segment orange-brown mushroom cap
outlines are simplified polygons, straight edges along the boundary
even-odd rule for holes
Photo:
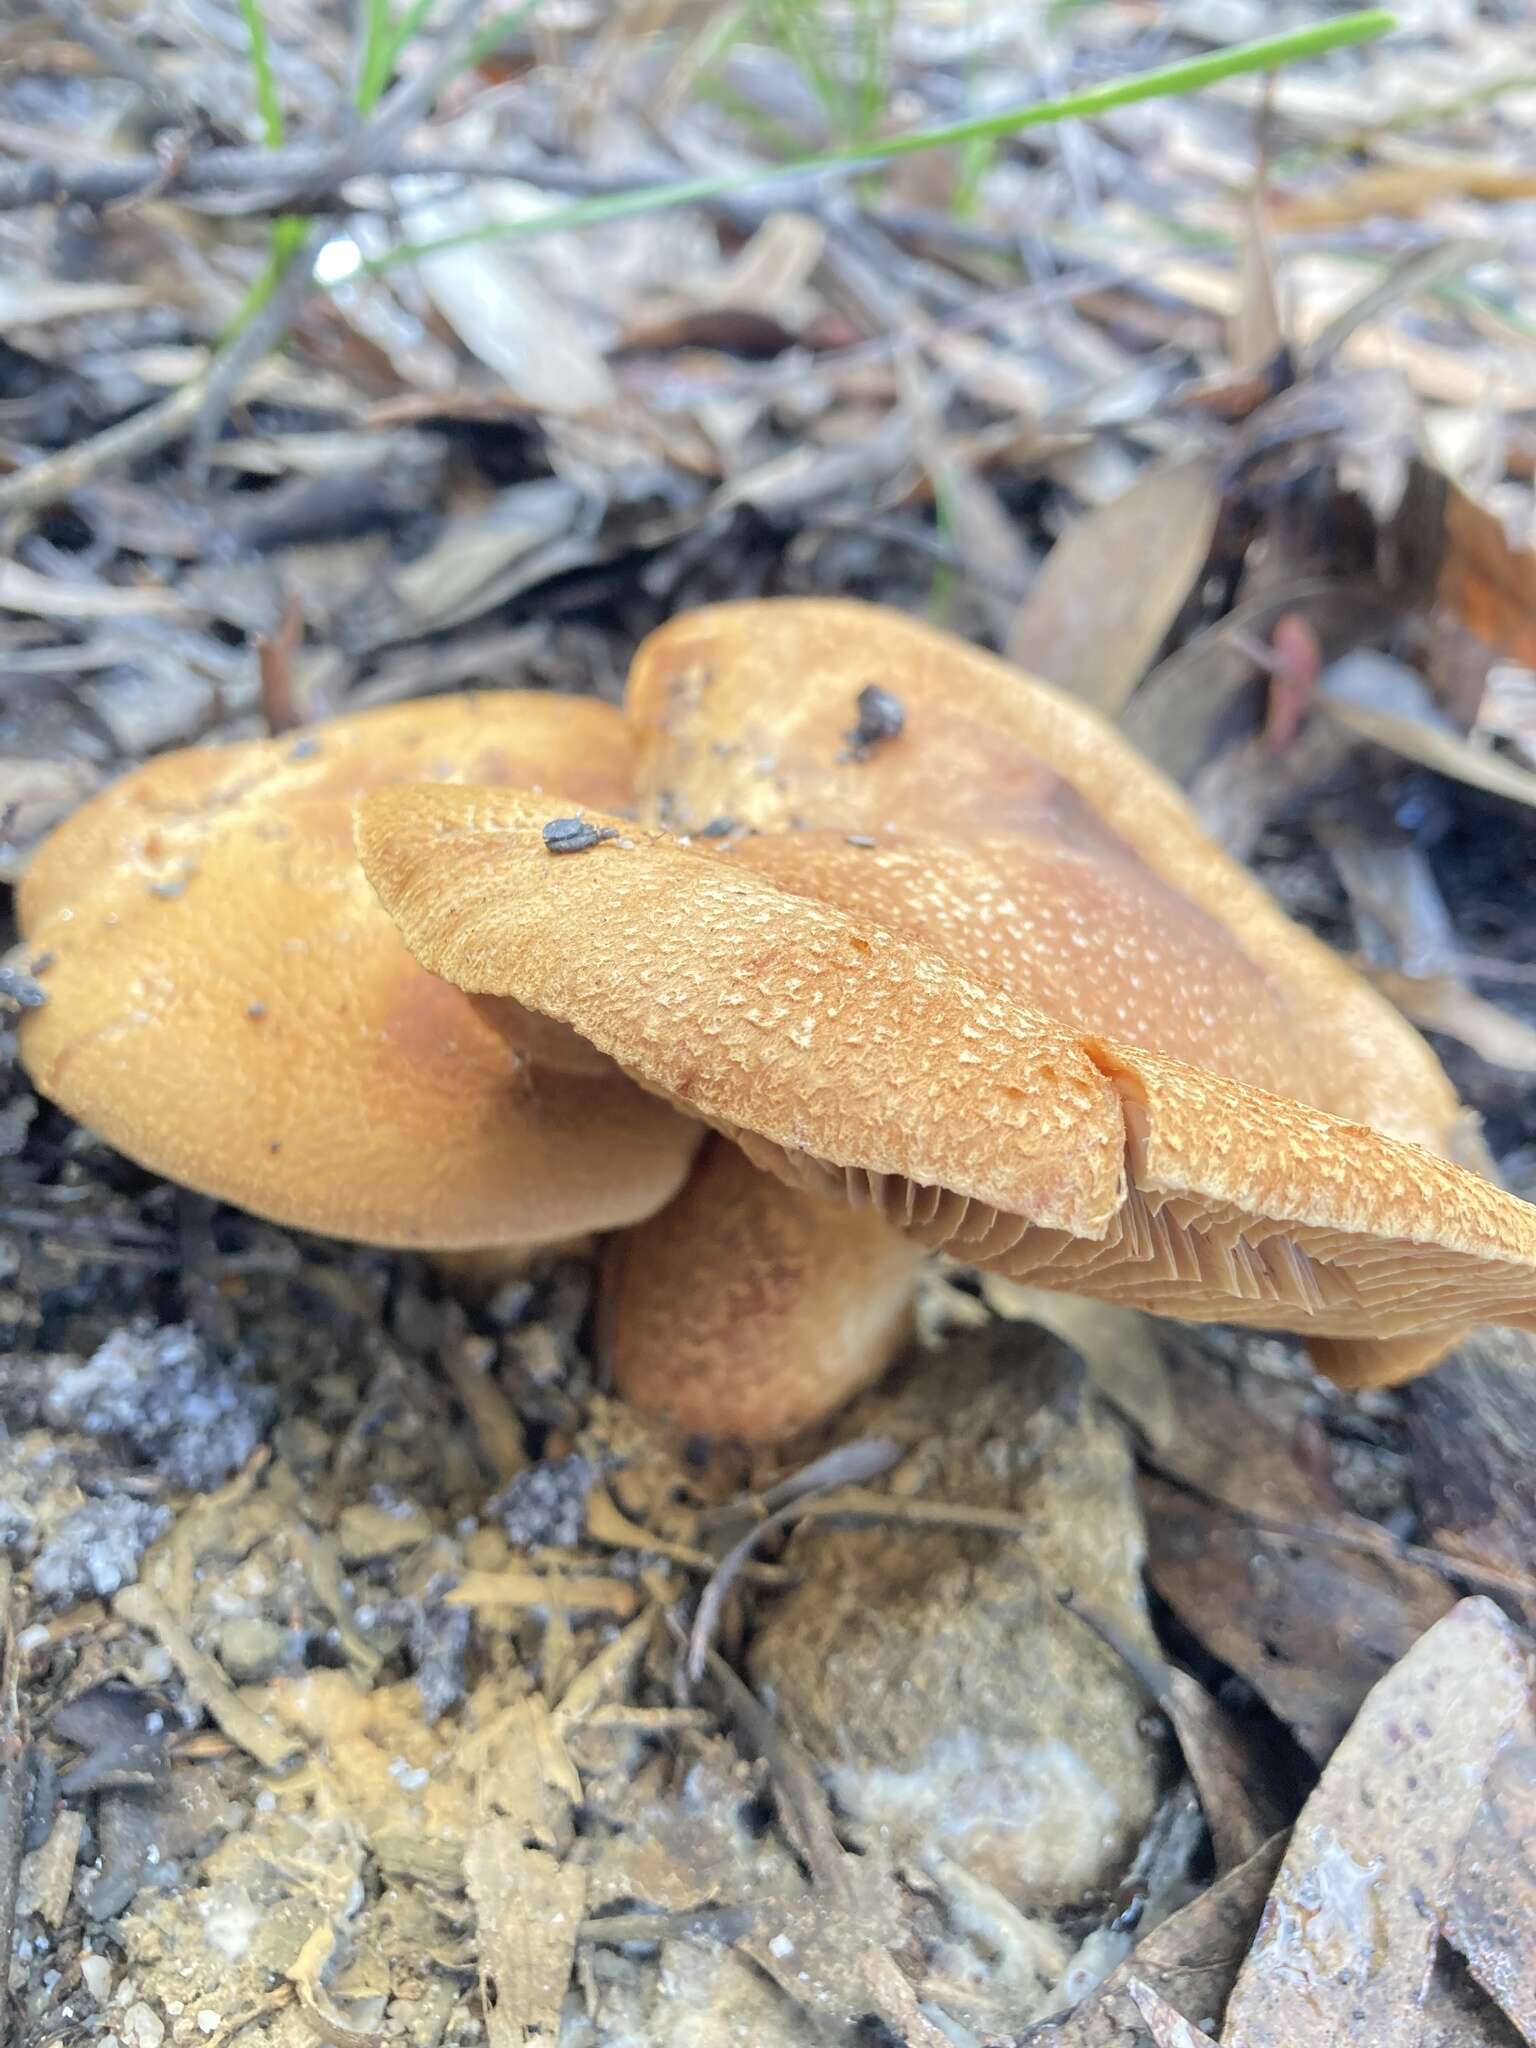
[[[1069,1029],[886,927],[783,890],[725,858],[630,831],[575,858],[552,858],[541,838],[550,805],[512,793],[423,788],[386,791],[359,806],[358,843],[363,866],[418,960],[463,988],[508,997],[569,1024],[638,1079],[723,1131],[783,1178],[870,1204],[918,1241],[1003,1274],[1175,1315],[1351,1338],[1455,1331],[1480,1320],[1536,1326],[1536,1210],[1416,1145],[1094,1032]]]
[[[923,1252],[869,1210],[855,1211],[822,1192],[792,1187],[752,1164],[736,1146],[716,1137],[707,1145],[682,1191],[664,1211],[611,1241],[605,1264],[599,1338],[618,1392],[637,1407],[697,1434],[756,1442],[777,1442],[836,1410],[882,1371],[911,1328],[914,1283]]]
[[[620,714],[592,700],[508,691],[428,700],[344,718],[283,739],[187,750],[152,761],[76,812],[41,847],[18,898],[23,935],[44,971],[46,1003],[22,1021],[21,1056],[40,1090],[121,1150],[153,1170],[287,1224],[379,1244],[444,1249],[556,1241],[647,1216],[677,1191],[699,1136],[696,1128],[635,1086],[572,1034],[502,1004],[477,1004],[412,960],[358,868],[350,837],[353,800],[391,781],[533,782],[577,804],[629,802],[630,746]]]
[[[1005,901],[1022,973],[1073,978],[1073,951],[1086,949],[1095,975],[1106,943],[1095,917],[1145,917],[1142,931],[1112,925],[1111,947],[1139,947],[1140,961],[1120,977],[1126,1013],[1102,1023],[1113,1034],[1211,1063],[1215,1047],[1156,1035],[1179,1024],[1181,978],[1204,974],[1224,949],[1248,984],[1256,967],[1283,996],[1297,1047],[1262,1050],[1272,1011],[1246,1032],[1248,1067],[1229,1059],[1217,1068],[1443,1151],[1452,1147],[1461,1112],[1453,1089],[1419,1034],[1330,949],[1293,922],[1250,873],[1211,842],[1180,792],[1093,710],[994,656],[898,612],[843,599],[772,599],[711,606],[672,621],[642,643],[631,670],[626,701],[640,748],[636,787],[642,816],[683,834],[725,819],[772,834],[796,825],[873,836],[878,845],[914,832],[984,836],[993,888],[988,917]],[[900,732],[855,746],[859,692],[874,683],[901,706]],[[1001,923],[985,963],[977,916],[945,912],[947,932],[969,925],[959,959],[993,974],[1005,956]],[[943,940],[938,909],[908,889],[922,935]],[[1322,1045],[1325,1094],[1309,1093],[1302,1082]],[[1216,1032],[1227,1046],[1242,992],[1233,990]],[[747,840],[748,859],[778,860],[789,887],[794,853],[761,853]],[[1156,979],[1138,1013],[1131,973]],[[879,899],[853,901],[879,919]]]

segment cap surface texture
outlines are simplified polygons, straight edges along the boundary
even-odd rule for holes
[[[541,841],[548,805],[514,793],[418,789],[386,792],[359,807],[359,848],[365,868],[416,957],[462,987],[510,997],[569,1024],[641,1081],[738,1140],[753,1159],[787,1179],[869,1204],[917,1241],[1011,1276],[1176,1315],[1355,1339],[1457,1330],[1477,1321],[1536,1319],[1536,1210],[1415,1144],[1098,1032],[1068,1027],[885,926],[784,890],[726,856],[629,830],[575,858],[551,859]]]
[[[630,1222],[662,1205],[679,1187],[699,1134],[568,1032],[502,1004],[477,1005],[412,960],[358,868],[350,831],[355,797],[389,782],[514,779],[615,808],[629,801],[629,746],[621,716],[599,702],[521,691],[391,706],[278,739],[165,755],[121,781],[67,820],[40,849],[18,897],[23,933],[33,955],[46,957],[46,1002],[21,1027],[22,1058],[40,1089],[119,1149],[155,1171],[284,1223],[379,1244],[436,1248],[543,1242]]]

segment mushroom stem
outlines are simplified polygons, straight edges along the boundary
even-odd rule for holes
[[[1315,1368],[1340,1387],[1357,1391],[1396,1386],[1421,1375],[1437,1365],[1470,1331],[1465,1330],[1448,1334],[1404,1335],[1380,1339],[1312,1336],[1306,1345]]]
[[[787,1186],[755,1168],[736,1146],[717,1138],[707,1145],[683,1191],[658,1215],[612,1241],[603,1266],[598,1341],[619,1393],[636,1407],[696,1434],[756,1443],[778,1442],[827,1418],[885,1369],[910,1335],[914,1284],[923,1255],[869,1210],[853,1210],[826,1196]]]

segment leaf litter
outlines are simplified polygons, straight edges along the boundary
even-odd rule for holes
[[[554,1258],[485,1296],[396,1257],[297,1238],[142,1176],[36,1101],[8,1064],[0,1113],[0,1529],[14,1576],[0,1730],[0,1893],[16,2041],[516,2043],[984,2043],[1533,2041],[1531,1718],[1519,1661],[1536,1604],[1529,1339],[1479,1334],[1428,1381],[1354,1399],[1320,1388],[1285,1340],[1171,1328],[958,1275],[925,1284],[922,1350],[819,1440],[783,1458],[676,1444],[605,1396],[588,1351],[589,1266]],[[833,9],[766,10],[719,43],[683,14],[536,9],[440,77],[469,11],[445,9],[395,50],[384,131],[346,108],[347,33],[327,16],[265,10],[286,142],[266,151],[244,43],[200,4],[143,26],[62,4],[0,35],[0,196],[9,265],[1,318],[0,873],[87,794],[149,753],[445,688],[525,685],[617,695],[634,641],[668,614],[721,596],[850,590],[944,620],[1117,714],[1281,898],[1435,1035],[1497,1171],[1536,1193],[1536,949],[1527,902],[1534,692],[1530,288],[1520,249],[1533,99],[1518,22],[1440,18],[1315,65],[987,144],[517,243],[472,239],[571,198],[868,138],[861,105],[913,126],[1146,67],[1144,9],[968,18],[905,3],[863,41]],[[274,254],[274,219],[318,204],[320,292],[291,291],[224,348]],[[1267,32],[1263,8],[1173,10],[1159,45],[1182,57]],[[376,267],[400,236],[467,238],[413,266]],[[0,1051],[41,980],[0,977]],[[679,1690],[690,1629],[704,1676]]]

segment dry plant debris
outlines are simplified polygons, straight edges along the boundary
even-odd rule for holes
[[[301,1234],[156,1179],[36,1097],[13,1060],[16,1021],[49,980],[0,966],[0,1533],[8,1562],[0,1691],[0,1931],[12,1948],[1,2031],[15,2048],[360,2048],[541,2040],[551,2048],[866,2048],[1146,2048],[1149,2041],[1400,2039],[1429,2048],[1514,2048],[1533,2039],[1529,1704],[1489,1756],[1536,1606],[1530,1341],[1482,1331],[1404,1391],[1333,1392],[1288,1341],[1052,1297],[987,1276],[918,1277],[910,1358],[833,1425],[782,1451],[690,1444],[609,1397],[595,1267],[575,1247],[473,1274]],[[1312,64],[882,165],[754,185],[762,167],[1104,82],[1274,32],[1259,0],[1073,8],[751,5],[721,25],[686,8],[234,8],[51,4],[0,26],[0,877],[19,882],[47,830],[178,747],[292,749],[304,727],[447,691],[618,700],[636,648],[669,620],[765,597],[871,599],[1012,655],[1110,713],[1236,860],[1425,1032],[1466,1111],[1456,1156],[1536,1195],[1536,953],[1528,886],[1535,749],[1530,34],[1519,9],[1406,9],[1394,34]],[[849,774],[886,775],[921,714],[900,678],[861,671],[839,692],[832,738]],[[717,1360],[752,1290],[683,1325],[658,1308],[690,1261],[629,1260],[661,1335]],[[735,1252],[767,1181],[710,1208],[714,1145],[685,1189]],[[668,211],[633,212],[636,187],[728,169],[746,182]],[[1315,1904],[1351,2004],[1276,1935]],[[499,238],[569,203],[627,209],[578,232]],[[772,1212],[789,1253],[839,1213],[809,1203]],[[1445,1801],[1395,1797],[1404,1768],[1461,1772]],[[686,1642],[713,1583],[704,1677],[687,1683]],[[725,806],[693,822],[750,845]]]

